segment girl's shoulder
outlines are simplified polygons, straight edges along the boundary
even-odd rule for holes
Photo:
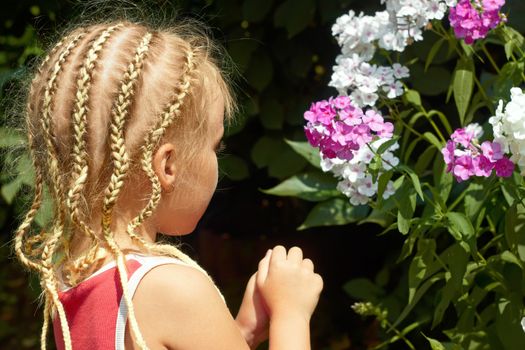
[[[152,269],[144,276],[137,289],[133,299],[137,318],[142,325],[146,341],[150,340],[154,343],[159,343],[168,348],[189,349],[208,349],[212,348],[229,349],[247,349],[246,345],[227,306],[213,281],[202,272],[192,267],[176,263],[160,265]]]

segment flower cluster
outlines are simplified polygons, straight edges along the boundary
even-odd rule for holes
[[[517,164],[521,171],[522,175],[525,175],[525,96],[523,92],[520,88],[511,88],[511,99],[505,107],[503,101],[500,101],[495,115],[489,119],[489,123],[493,126],[493,132],[496,141],[501,144],[505,153],[511,152],[511,160]]]
[[[382,116],[375,110],[364,111],[353,103],[349,96],[341,96],[313,103],[310,109],[303,114],[307,122],[305,133],[310,144],[320,149],[322,170],[326,172],[331,171],[340,181],[336,188],[348,197],[353,205],[367,204],[372,197],[376,195],[378,187],[377,182],[373,181],[369,166],[373,161],[379,147],[393,137],[393,123],[385,122]],[[393,152],[399,147],[396,142],[381,154],[382,169],[388,170],[399,163],[399,159],[394,156]],[[394,193],[393,183],[389,181],[382,197],[386,199]]]
[[[464,128],[456,129],[442,151],[447,168],[447,172],[452,172],[458,182],[466,180],[473,176],[478,176],[489,177],[494,169],[498,177],[508,177],[512,175],[514,168],[514,163],[504,155],[504,150],[502,144],[496,141],[493,142],[485,141],[481,145],[477,142],[483,133],[481,128],[476,122]]]
[[[403,95],[403,89],[400,79],[409,77],[409,69],[398,64],[391,66],[378,66],[368,63],[372,60],[377,47],[392,51],[402,52],[410,42],[422,40],[422,29],[430,20],[443,18],[448,5],[453,4],[452,0],[381,0],[387,6],[385,11],[378,12],[373,16],[358,15],[353,11],[338,18],[332,28],[332,33],[337,40],[342,49],[341,55],[336,58],[336,64],[333,69],[333,74],[329,85],[336,88],[340,94],[350,94],[353,102],[359,107],[374,106],[381,93],[390,99]]]
[[[488,32],[492,29],[498,26],[500,22],[506,20],[505,16],[499,12],[505,3],[505,0],[459,0],[456,6],[450,8],[449,17],[450,24],[454,29],[456,37],[464,39],[466,44],[471,44],[478,39],[485,38]]]

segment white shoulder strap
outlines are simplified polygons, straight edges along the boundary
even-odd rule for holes
[[[192,266],[176,258],[155,256],[146,256],[134,254],[129,254],[126,256],[135,259],[141,262],[142,265],[134,272],[128,282],[128,289],[131,298],[135,293],[139,283],[146,273],[155,267],[166,264],[170,264],[172,263],[188,266]],[[125,328],[128,315],[128,308],[124,298],[122,295],[119,306],[116,325],[115,342],[115,350],[125,350]]]

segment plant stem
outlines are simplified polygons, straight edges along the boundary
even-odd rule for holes
[[[500,70],[496,63],[495,62],[492,56],[486,47],[485,43],[483,42],[481,46],[482,49],[485,54],[491,63],[493,67],[499,76],[500,73]]]

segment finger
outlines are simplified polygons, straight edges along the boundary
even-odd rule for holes
[[[274,264],[276,262],[281,261],[285,261],[286,259],[286,250],[284,246],[280,245],[278,245],[272,249],[272,252],[270,260],[270,265]]]
[[[310,271],[314,271],[314,265],[311,259],[306,258],[301,262],[302,266],[306,268]]]
[[[298,266],[303,260],[303,253],[301,249],[299,247],[295,246],[291,248],[290,248],[288,252],[288,255],[287,260],[296,263]]]
[[[272,250],[270,249],[269,249],[266,254],[264,258],[260,261],[258,266],[258,270],[256,274],[256,280],[258,285],[259,285],[263,284],[266,280],[268,273],[270,259],[272,254]]]

